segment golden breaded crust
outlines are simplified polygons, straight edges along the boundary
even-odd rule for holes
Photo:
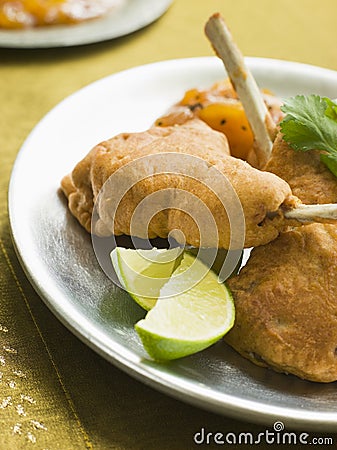
[[[294,374],[304,379],[321,382],[331,382],[337,379],[337,227],[333,225],[311,224],[282,234],[271,243],[254,249],[247,264],[238,275],[228,281],[235,302],[236,318],[234,326],[226,337],[226,341],[245,357],[260,365],[269,366],[278,371]]]
[[[218,198],[210,190],[193,179],[175,174],[158,174],[163,170],[155,155],[174,153],[193,156],[202,160],[203,164],[191,162],[186,169],[197,180],[203,165],[209,168],[209,185],[218,183],[219,190],[224,179],[213,178],[214,168],[226,177],[236,192],[242,205],[246,225],[245,246],[257,246],[268,242],[277,237],[280,230],[286,225],[281,214],[272,219],[267,216],[269,212],[277,211],[281,204],[292,204],[296,202],[287,183],[271,173],[258,171],[245,162],[229,156],[227,140],[223,134],[215,131],[199,120],[192,120],[180,126],[164,127],[154,127],[145,132],[119,135],[95,147],[75,168],[72,173],[62,180],[62,188],[69,200],[69,209],[89,232],[93,205],[105,182],[119,169],[134,161],[141,161],[141,158],[148,157],[144,163],[136,163],[133,175],[136,179],[144,173],[154,174],[133,186],[120,202],[113,224],[110,218],[107,203],[102,202],[97,209],[99,217],[97,228],[93,232],[103,235],[117,234],[131,234],[130,224],[133,213],[140,202],[155,192],[169,188],[185,190],[199,198],[211,212],[215,220],[219,234],[219,242],[203,241],[203,245],[228,248],[230,239],[230,227],[226,212]],[[177,205],[157,214],[150,223],[147,231],[150,238],[158,236],[166,238],[171,230],[178,229],[184,233],[187,244],[197,246],[201,244],[197,225],[183,210],[187,205],[177,200]],[[176,168],[184,170],[184,157]],[[114,187],[110,188],[109,195],[114,196]],[[173,173],[175,168],[172,161]]]
[[[291,188],[294,195],[298,197],[304,204],[314,204],[337,203],[337,179],[330,171],[320,160],[320,152],[313,150],[305,152],[293,150],[282,138],[282,134],[279,133],[274,143],[272,155],[264,169],[275,174],[287,181]]]
[[[91,231],[91,218],[95,200],[99,191],[105,182],[114,171],[120,166],[119,161],[128,156],[130,157],[135,150],[167,134],[166,129],[157,128],[153,128],[145,132],[135,133],[122,133],[106,141],[101,142],[90,151],[75,167],[72,172],[64,177],[61,182],[61,188],[68,199],[68,205],[70,210],[84,228],[89,232]]]

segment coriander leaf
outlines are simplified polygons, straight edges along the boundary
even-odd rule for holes
[[[329,155],[325,154],[321,154],[320,156],[320,160],[324,163],[333,174],[334,175],[337,177],[337,159]]]
[[[337,109],[337,105],[330,100],[313,94],[308,96],[300,95],[287,99],[281,109],[286,115],[280,124],[284,139],[293,149],[304,151],[315,149],[324,151],[330,154],[330,156],[337,160],[337,119]]]
[[[332,101],[331,99],[324,97],[324,99],[328,106],[325,112],[325,115],[331,119],[337,122],[337,104]]]

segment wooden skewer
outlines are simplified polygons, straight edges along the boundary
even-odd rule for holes
[[[283,211],[283,214],[286,219],[294,219],[301,222],[328,222],[337,220],[337,204],[325,204],[311,205],[301,204],[292,209]]]
[[[255,138],[256,148],[255,149],[259,167],[263,168],[267,162],[270,156],[274,139],[276,134],[276,126],[264,102],[260,91],[252,74],[245,64],[244,59],[239,49],[233,40],[232,36],[223,18],[219,13],[214,13],[205,25],[205,32],[213,47],[216,53],[223,61],[229,77],[241,101]]]

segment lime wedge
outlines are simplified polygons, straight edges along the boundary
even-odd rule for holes
[[[182,250],[181,248],[165,249],[138,250],[116,247],[110,254],[113,266],[117,276],[122,286],[139,305],[146,310],[150,310],[155,304],[160,294],[160,291],[163,286],[170,278],[174,270],[180,262]]]
[[[148,354],[155,360],[168,360],[180,358],[200,351],[210,346],[224,336],[233,325],[235,316],[234,303],[230,292],[225,284],[219,283],[217,275],[211,271],[199,260],[195,258],[190,254],[184,253],[183,258],[174,275],[162,288],[156,304],[147,314],[145,318],[140,321],[134,326]],[[183,288],[187,286],[187,291]]]

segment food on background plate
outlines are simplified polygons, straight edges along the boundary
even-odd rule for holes
[[[0,28],[9,29],[21,29],[53,25],[68,24],[73,24],[96,18],[105,14],[120,4],[123,0],[23,0],[0,0]]]
[[[232,292],[236,310],[235,325],[226,337],[226,341],[242,355],[259,365],[270,367],[281,372],[291,373],[308,380],[323,382],[337,381],[337,225],[310,224],[282,234],[274,241],[266,245],[253,249],[245,267],[241,269],[239,275],[228,280],[228,285]]]

